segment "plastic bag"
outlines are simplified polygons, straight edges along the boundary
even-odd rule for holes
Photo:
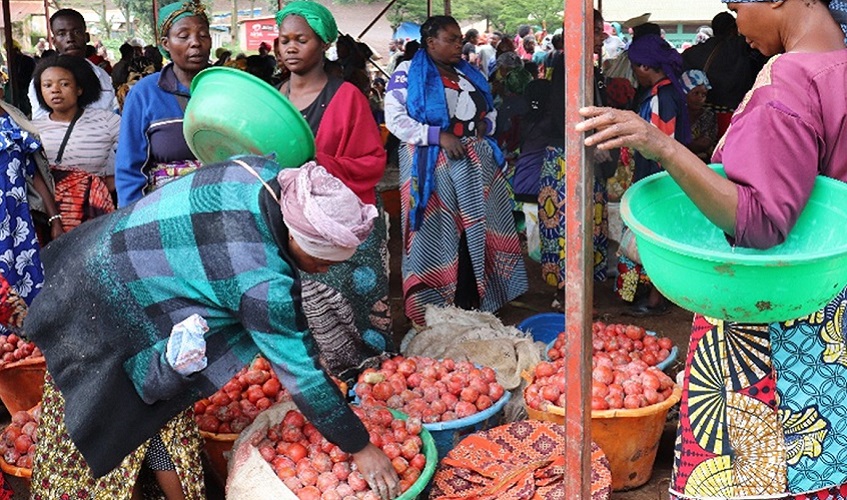
[[[629,228],[624,228],[621,238],[620,245],[618,251],[618,255],[621,255],[638,264],[642,264],[640,258],[638,251],[635,235]]]
[[[538,212],[538,205],[530,203],[523,203],[522,210],[524,217],[526,229],[526,237],[529,257],[536,262],[541,262],[541,245]]]

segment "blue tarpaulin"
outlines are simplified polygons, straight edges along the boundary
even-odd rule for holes
[[[402,22],[396,30],[394,34],[394,39],[412,40],[416,40],[420,41],[420,25],[415,23],[409,22]]]

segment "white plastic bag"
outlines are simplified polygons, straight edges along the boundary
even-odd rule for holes
[[[538,205],[524,202],[522,206],[522,210],[525,220],[527,244],[529,257],[536,262],[541,262],[541,246],[538,213]]]

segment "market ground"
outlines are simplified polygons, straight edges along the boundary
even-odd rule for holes
[[[682,353],[686,353],[692,314],[675,307],[665,316],[637,319],[623,315],[627,307],[612,291],[612,278],[602,282],[594,282],[594,307],[596,318],[609,323],[632,323],[656,332],[661,336],[670,337]],[[676,424],[676,412],[672,410],[659,446],[652,477],[645,485],[630,491],[612,493],[611,500],[663,500],[668,498],[667,489],[669,484]],[[497,313],[504,325],[515,324],[536,313],[554,311],[552,303],[556,295],[555,290],[541,280],[540,265],[527,258],[525,258],[530,284],[529,291]],[[399,219],[395,216],[391,220],[389,252],[391,256],[391,280],[390,287],[394,332],[398,342],[408,330],[409,325],[402,313],[402,294],[400,280],[400,257],[401,253]],[[29,498],[28,486],[19,479],[6,476],[15,490],[14,500]],[[223,499],[222,488],[211,479],[207,478],[209,500]],[[387,189],[396,186],[396,171],[389,171],[383,184]],[[679,357],[676,363],[668,369],[670,376],[675,376],[681,365]],[[387,207],[392,209],[392,193],[386,190],[385,195]],[[4,427],[9,418],[4,412],[0,419]]]

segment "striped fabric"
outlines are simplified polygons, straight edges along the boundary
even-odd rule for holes
[[[99,109],[87,108],[75,125],[63,154],[63,165],[101,176],[114,175],[115,155],[121,121],[119,116],[111,112]],[[56,165],[56,157],[69,123],[53,121],[48,116],[32,121],[40,133],[45,152],[51,165]]]
[[[420,230],[409,232],[409,197],[412,157],[416,146],[404,143],[399,150],[404,248],[402,271],[406,315],[416,324],[424,325],[425,305],[453,305],[457,286],[459,241],[462,233],[466,233],[471,261],[480,299],[480,310],[495,311],[527,290],[528,286],[520,245],[511,211],[507,181],[493,159],[490,147],[486,141],[473,138],[462,138],[468,156],[460,160],[448,160],[442,151],[439,155],[435,170],[435,190],[426,207]]]
[[[115,211],[114,203],[105,183],[99,176],[90,174],[84,171],[75,169],[53,169],[52,173],[56,182],[55,191],[56,205],[62,217],[61,221],[64,231],[68,232],[88,220]]]

